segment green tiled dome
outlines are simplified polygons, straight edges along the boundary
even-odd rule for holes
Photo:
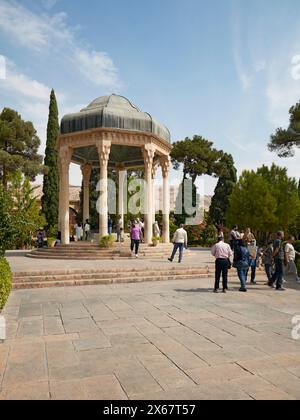
[[[109,128],[142,132],[151,133],[164,140],[170,142],[170,132],[165,126],[157,122],[150,114],[142,112],[127,99],[124,96],[114,95],[104,96],[96,99],[89,105],[78,113],[64,116],[61,122],[61,135],[99,128]]]

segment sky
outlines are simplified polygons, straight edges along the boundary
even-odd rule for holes
[[[42,143],[40,153],[44,153],[50,89],[54,88],[57,95],[60,117],[67,113],[79,111],[97,97],[113,93],[124,95],[140,109],[151,114],[170,129],[173,142],[198,134],[214,142],[215,147],[232,154],[239,174],[245,169],[255,169],[263,164],[269,165],[273,162],[287,167],[290,176],[299,177],[299,150],[294,158],[280,159],[266,148],[271,136],[279,126],[287,127],[289,118],[288,109],[300,100],[300,2],[296,0],[150,0],[22,0],[0,0],[0,108],[9,107],[16,109],[24,119],[33,121]],[[70,180],[72,185],[81,185],[80,168],[72,165]],[[204,176],[205,194],[212,194],[217,180]],[[172,184],[178,183],[182,173],[171,171]]]

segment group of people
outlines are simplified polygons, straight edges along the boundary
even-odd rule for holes
[[[216,260],[215,285],[214,292],[218,294],[220,287],[221,275],[222,279],[223,293],[226,293],[228,289],[228,271],[232,266],[237,269],[237,273],[241,284],[240,291],[247,292],[247,283],[249,272],[251,273],[250,278],[250,284],[255,285],[256,271],[260,259],[262,260],[268,280],[268,286],[274,288],[278,291],[285,291],[283,285],[285,281],[285,277],[289,277],[298,283],[300,283],[295,262],[296,256],[300,256],[293,246],[295,239],[293,236],[289,236],[286,245],[284,242],[284,232],[278,232],[275,240],[269,241],[268,245],[264,250],[257,247],[256,238],[249,227],[246,231],[240,233],[237,226],[234,226],[230,234],[229,244],[225,243],[224,235],[221,229],[218,233],[218,243],[212,247],[212,254]],[[230,262],[233,258],[233,263]]]
[[[88,241],[90,238],[91,228],[89,220],[87,219],[83,225],[81,223],[77,223],[74,225],[75,237],[73,235],[74,241],[78,242],[84,240],[84,241]]]
[[[75,235],[74,240],[78,241],[78,242],[83,240],[88,242],[91,238],[91,227],[89,219],[88,218],[82,226],[80,223],[76,223],[74,227]],[[119,217],[116,224],[117,242],[122,242],[123,238],[123,231],[124,231],[122,218],[120,215]],[[114,228],[113,220],[109,214],[108,216],[108,233],[110,236],[113,232],[113,226]]]

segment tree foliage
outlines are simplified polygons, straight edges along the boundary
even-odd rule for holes
[[[4,254],[6,250],[11,248],[14,246],[14,242],[17,235],[14,224],[14,220],[12,212],[13,206],[13,201],[11,196],[9,192],[3,188],[2,183],[0,186],[0,256]]]
[[[58,220],[59,186],[58,159],[58,155],[56,149],[56,143],[59,132],[58,107],[54,90],[51,91],[49,110],[49,114],[47,130],[47,139],[45,156],[45,160],[44,162],[46,169],[44,176],[43,188],[42,207],[44,215],[45,215],[48,229],[57,225]]]
[[[250,226],[259,239],[266,239],[273,232],[280,230],[288,230],[289,226],[296,220],[299,214],[300,204],[297,181],[293,178],[288,177],[286,168],[281,168],[273,164],[271,168],[264,166],[256,171],[244,171],[242,174],[229,199],[229,208],[226,219],[228,225],[238,224],[241,229],[245,229]]]
[[[234,165],[233,157],[229,154],[225,153],[223,157],[221,158],[221,162],[226,166],[226,170],[219,179],[212,200],[209,212],[210,218],[215,226],[224,226],[226,221],[226,213],[229,207],[229,198],[237,181],[237,171]]]
[[[221,159],[224,153],[213,148],[213,143],[200,136],[195,135],[193,139],[187,138],[186,139],[175,143],[171,155],[174,168],[178,170],[182,164],[183,168],[183,178],[187,179],[188,175],[192,180],[194,184],[198,176],[206,175],[213,176],[220,176],[225,169]]]
[[[0,251],[2,255],[7,249],[16,248],[20,248],[31,244],[32,238],[39,229],[43,228],[45,224],[45,220],[41,213],[39,204],[34,194],[35,188],[31,186],[29,178],[24,178],[19,170],[9,180],[8,185],[8,189],[4,190],[3,186],[0,187]]]
[[[5,190],[7,187],[9,176],[17,170],[19,170],[26,176],[33,180],[35,179],[36,175],[42,172],[42,157],[37,153],[40,145],[40,140],[32,123],[23,121],[20,115],[15,111],[8,108],[4,108],[0,115],[0,180]]]
[[[196,179],[200,176],[205,175],[218,177],[223,176],[228,176],[228,169],[225,161],[223,160],[224,152],[214,148],[212,142],[207,140],[200,136],[196,135],[191,139],[189,138],[175,143],[171,155],[172,161],[174,169],[179,170],[182,166],[183,174],[183,182],[179,189],[178,195],[176,199],[176,209],[182,209],[182,214],[175,214],[177,224],[185,223],[187,217],[194,217],[195,215],[186,214],[184,203],[188,201],[185,196],[186,191],[182,186],[185,180],[190,179],[192,182],[192,197],[187,199],[189,200],[194,208],[197,204],[197,190],[195,185]]]
[[[300,101],[295,106],[291,107],[289,111],[290,117],[290,124],[288,128],[289,129],[277,128],[276,133],[271,136],[271,141],[268,146],[270,151],[276,152],[281,157],[290,157],[295,155],[295,149],[300,147]]]

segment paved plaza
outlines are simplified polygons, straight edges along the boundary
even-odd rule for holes
[[[0,344],[0,399],[194,399],[300,399],[300,342],[292,339],[292,318],[300,313],[300,289],[297,285],[283,293],[275,292],[264,285],[266,279],[262,276],[257,286],[252,286],[247,294],[238,293],[238,280],[232,279],[230,293],[216,295],[212,293],[212,279],[78,287],[13,291],[4,312],[7,322],[8,337],[4,344]],[[208,257],[202,254],[203,261]]]

